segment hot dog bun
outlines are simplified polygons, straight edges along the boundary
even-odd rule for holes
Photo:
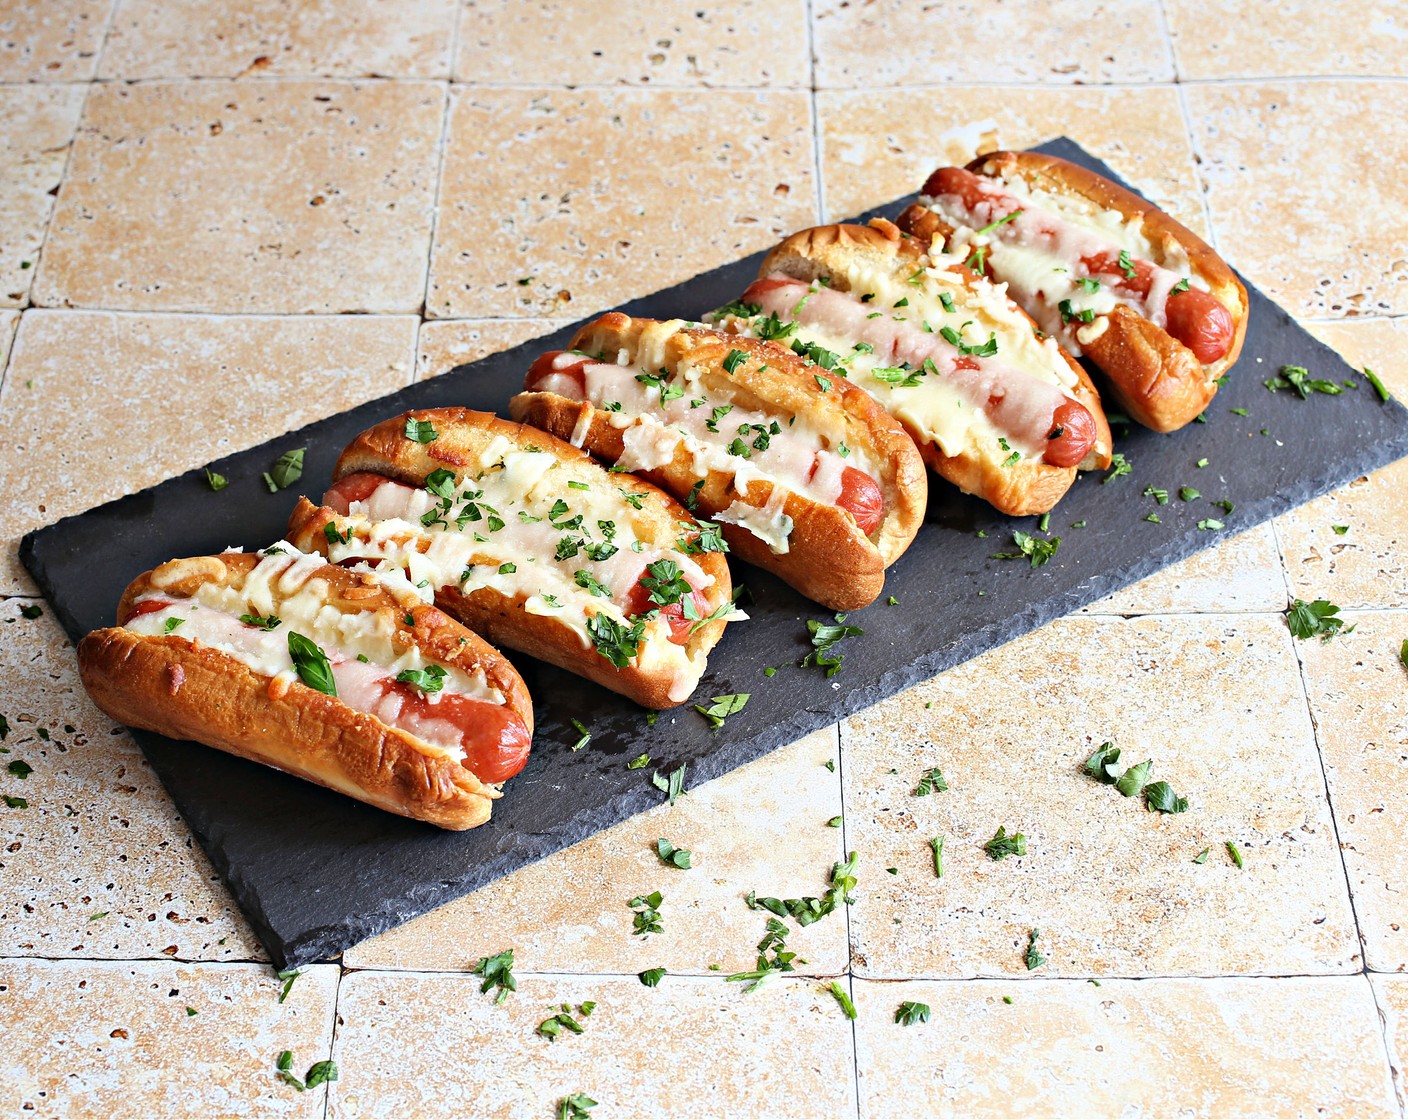
[[[1051,341],[1038,340],[1032,320],[988,282],[949,257],[928,255],[920,244],[883,219],[868,225],[830,225],[797,232],[767,254],[755,285],[720,313],[720,323],[735,331],[776,333],[778,321],[792,326],[791,338],[819,347],[846,367],[853,384],[874,394],[906,428],[930,466],[945,479],[1013,516],[1051,510],[1082,469],[1102,468],[1110,463],[1111,438],[1098,395],[1083,370]],[[1054,418],[1078,416],[1082,439],[1073,447],[1075,425]]]
[[[942,168],[928,179],[920,203],[908,208],[897,221],[906,231],[926,239],[940,238],[948,249],[965,253],[985,249],[978,262],[1050,333],[1076,354],[1084,354],[1107,376],[1113,396],[1135,420],[1157,431],[1173,431],[1198,417],[1216,393],[1219,378],[1237,361],[1245,335],[1249,305],[1244,287],[1221,258],[1194,233],[1145,200],[1089,170],[1056,157],[1001,150],[975,159],[964,170],[1007,194],[1006,200],[973,192],[967,202],[960,169]],[[1039,226],[1054,215],[1058,233],[1037,235]],[[994,220],[1011,215],[1015,206],[1022,215],[984,233]]]
[[[583,327],[559,362],[563,371],[580,368],[579,391],[525,391],[510,402],[513,416],[580,444],[598,456],[650,479],[677,498],[693,501],[699,514],[719,520],[732,551],[777,575],[809,597],[835,610],[857,609],[876,599],[883,587],[885,570],[913,540],[924,515],[928,489],[922,462],[910,438],[867,394],[807,363],[784,347],[681,322],[630,318],[614,311]],[[558,386],[565,373],[543,381]]]
[[[180,740],[190,739],[283,770],[391,812],[457,831],[488,821],[501,778],[486,780],[471,767],[475,756],[433,742],[392,722],[303,683],[289,667],[287,632],[301,633],[363,682],[373,682],[387,666],[436,666],[445,671],[439,694],[426,693],[420,710],[434,712],[463,684],[496,713],[491,736],[503,732],[523,747],[520,757],[504,757],[489,743],[484,758],[502,771],[521,769],[534,722],[527,689],[510,663],[482,639],[423,601],[408,587],[399,590],[366,573],[355,573],[291,551],[287,554],[229,554],[173,560],[136,578],[121,597],[117,626],[92,632],[78,644],[80,679],[98,706],[115,720]],[[237,613],[261,617],[268,626],[242,625]],[[384,693],[402,698],[411,688],[388,685]],[[139,633],[144,618],[157,633]],[[328,639],[332,634],[344,644],[338,651]]]
[[[411,411],[367,430],[350,442],[335,466],[330,497],[342,510],[301,500],[291,519],[287,538],[300,548],[323,553],[339,563],[364,559],[429,583],[439,607],[498,645],[516,649],[581,675],[650,708],[667,708],[686,701],[706,667],[708,653],[721,637],[733,592],[726,562],[687,511],[666,494],[630,475],[609,473],[583,451],[544,432],[461,407]],[[648,599],[639,579],[671,574],[670,564],[692,590],[688,596],[659,592],[668,604]],[[408,422],[429,425],[435,438],[420,443],[406,435]],[[356,498],[365,479],[382,486]]]

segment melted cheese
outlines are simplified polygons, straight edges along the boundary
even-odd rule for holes
[[[481,670],[471,673],[427,659],[416,645],[393,641],[400,612],[383,607],[375,610],[341,610],[328,603],[329,585],[318,574],[326,562],[322,557],[305,555],[283,543],[284,552],[263,557],[238,589],[208,581],[199,585],[192,597],[177,599],[160,590],[141,596],[135,603],[158,605],[130,619],[124,628],[149,637],[167,634],[225,652],[259,675],[269,677],[276,694],[297,678],[288,646],[288,634],[297,633],[317,644],[328,657],[339,699],[352,708],[372,714],[457,757],[463,757],[461,729],[451,721],[433,718],[434,709],[444,695],[459,695],[500,706],[506,700],[501,692],[489,684]],[[445,671],[441,691],[424,695],[431,714],[422,716],[404,708],[401,690],[389,686],[400,672],[424,669],[435,664]],[[240,622],[240,616],[277,616],[281,623],[270,630]]]

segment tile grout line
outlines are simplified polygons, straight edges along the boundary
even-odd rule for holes
[[[805,0],[806,33],[809,79],[808,102],[810,114],[813,149],[814,193],[817,223],[826,223],[827,217],[822,169],[822,148],[816,78],[816,56],[814,21],[814,0]]]
[[[1177,53],[1174,43],[1167,11],[1167,0],[1158,0],[1156,7],[1160,32],[1160,38],[1166,50],[1169,66],[1175,85],[1181,82],[1181,77]]]
[[[336,1050],[341,992],[341,986],[349,973],[340,958],[337,963],[339,971],[333,1000],[327,1057],[328,1062],[332,1062]],[[329,1116],[334,1082],[324,1082],[324,1090],[322,1116],[324,1120]]]
[[[1381,1038],[1383,1042],[1388,1079],[1401,1117],[1408,1116],[1408,1102],[1404,1098],[1400,1090],[1399,1081],[1395,1074],[1393,1046],[1389,1034],[1388,1017],[1379,1000],[1379,994],[1372,978],[1374,974],[1365,969],[1364,976],[1380,1027]]]
[[[440,203],[445,169],[451,116],[454,102],[449,82],[442,85],[443,104],[441,130],[437,147],[436,176],[431,201],[431,219],[425,261],[422,289],[422,302],[416,313],[420,321],[416,331],[415,343],[418,353],[420,329],[428,316],[428,304],[431,286],[436,236],[439,226]],[[412,381],[416,374],[412,368]]]

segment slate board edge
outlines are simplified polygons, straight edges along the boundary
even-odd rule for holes
[[[1092,573],[1068,590],[1027,605],[1001,623],[980,627],[910,662],[837,694],[836,703],[824,709],[805,709],[749,738],[722,742],[719,748],[694,764],[689,783],[692,787],[755,759],[815,729],[832,724],[908,687],[1081,607],[1215,543],[1231,533],[1192,531],[1170,538],[1163,553],[1146,553],[1137,563]],[[659,795],[643,784],[616,799],[563,820],[549,833],[534,834],[532,845],[494,854],[464,875],[414,885],[402,895],[339,923],[314,927],[289,937],[275,930],[259,903],[258,890],[225,857],[219,829],[195,830],[217,871],[229,884],[256,933],[279,967],[299,966],[326,957],[442,903],[659,803]],[[1408,429],[1401,429],[1393,441],[1363,446],[1312,478],[1265,498],[1239,505],[1232,531],[1243,531],[1408,453]],[[306,436],[361,415],[365,427],[406,406],[400,402],[434,392],[434,379],[404,386],[389,394],[295,430]],[[19,555],[52,605],[61,624],[75,642],[80,636],[76,620],[56,597],[36,545],[59,526],[89,510],[24,535]],[[197,468],[105,506],[137,502],[153,490],[198,484],[204,468]],[[544,340],[573,331],[571,325],[518,345],[506,353],[540,350]],[[623,309],[696,284],[706,273],[625,304]],[[256,449],[246,447],[210,464],[216,470]],[[913,196],[865,214],[892,215]],[[145,748],[148,732],[134,734]],[[292,431],[265,443],[286,441]],[[1039,580],[1041,570],[1021,574]],[[741,260],[720,267],[737,268]],[[762,259],[759,252],[743,261]]]

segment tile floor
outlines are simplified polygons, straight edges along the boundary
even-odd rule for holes
[[[302,973],[287,993],[139,752],[84,696],[67,641],[15,557],[18,537],[35,527],[769,244],[781,232],[889,200],[990,127],[1014,147],[1069,133],[1201,232],[1334,347],[1408,397],[1404,115],[1408,2],[1261,5],[1221,0],[1104,0],[1099,4],[710,3],[327,0],[0,0],[0,479],[0,675],[5,681],[0,823],[0,1110],[20,1116],[556,1116],[564,1098],[584,1092],[606,1116],[1404,1115],[1408,1053],[1408,678],[1398,658],[1408,631],[1408,462],[1375,473],[723,778]],[[723,977],[751,965],[768,916],[743,896],[819,894],[846,850],[862,854],[854,906],[788,936],[798,973],[749,994]],[[1163,818],[1080,776],[1081,761],[1111,737],[1194,801],[1190,813]],[[1291,597],[1333,599],[1355,628],[1328,643],[1294,641],[1282,618]],[[470,972],[477,959],[514,947],[520,987],[500,1006]],[[665,932],[632,937],[626,899],[657,888]],[[980,849],[998,822],[1027,836],[1029,854],[992,863]],[[695,853],[689,871],[664,867],[652,850],[660,834]],[[284,1050],[293,1082],[332,1059],[339,1079],[301,1091],[277,1069]],[[919,774],[942,766],[949,790],[913,798]],[[537,1033],[566,1004],[585,1032]],[[902,1003],[931,1007],[928,1022],[896,1023]],[[941,880],[928,841],[945,837]],[[848,1022],[831,985],[855,1000]],[[653,990],[637,973],[668,970]]]

